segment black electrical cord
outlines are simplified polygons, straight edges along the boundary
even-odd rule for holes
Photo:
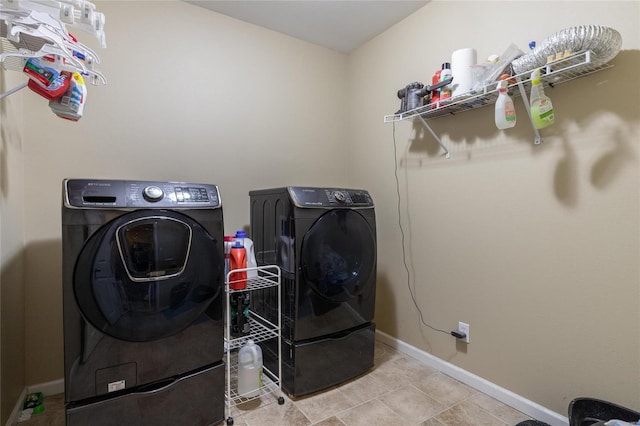
[[[406,261],[405,240],[405,236],[401,219],[401,202],[400,187],[398,175],[397,147],[395,130],[395,120],[393,123],[393,136],[394,158],[394,171],[396,183],[397,196],[398,202],[397,206],[398,214],[398,223],[402,239],[402,254],[404,267],[407,275],[407,286],[414,304],[419,314],[422,323],[433,330],[439,332],[449,335],[454,335],[450,332],[439,329],[425,322],[423,314],[417,302],[410,284],[410,272]]]

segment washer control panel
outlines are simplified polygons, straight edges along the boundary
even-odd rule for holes
[[[371,196],[366,190],[352,189],[330,188],[298,187],[288,187],[289,194],[297,207],[318,208],[316,207],[327,208],[336,208],[341,207],[356,208],[373,207],[374,205]]]
[[[108,207],[121,208],[213,208],[220,207],[221,203],[218,189],[216,185],[178,182],[126,181],[118,180],[102,180],[68,179],[64,181],[65,203],[68,207],[91,208],[104,208]]]

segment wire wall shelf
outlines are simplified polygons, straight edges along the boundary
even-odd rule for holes
[[[419,116],[425,119],[429,119],[452,115],[481,107],[492,105],[496,102],[498,95],[497,82],[492,82],[479,91],[461,95],[441,102],[437,105],[426,105],[404,112],[384,116],[384,122],[387,123],[415,118]],[[541,68],[541,83],[546,87],[550,87],[612,67],[612,65],[599,62],[592,51],[582,51],[567,57],[553,61]],[[530,74],[532,70],[512,76],[517,81],[508,85],[508,89],[530,82]],[[522,96],[520,91],[512,91],[510,96],[517,97]]]

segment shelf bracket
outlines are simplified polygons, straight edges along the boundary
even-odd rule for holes
[[[445,153],[445,158],[450,160],[451,156],[451,155],[449,151],[442,142],[441,140],[432,129],[424,119],[422,116],[418,115],[418,117],[422,123],[424,127],[428,130],[444,151]]]
[[[23,83],[3,93],[0,93],[0,100],[1,100],[10,95],[26,87],[27,87],[28,83]]]
[[[535,126],[531,117],[530,105],[529,102],[524,85],[519,76],[517,76],[516,79],[518,87],[520,92],[521,98],[524,104],[530,122],[532,126],[535,137],[534,144],[537,145],[541,144],[543,141],[539,131]]]

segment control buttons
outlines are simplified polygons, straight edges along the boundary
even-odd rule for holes
[[[350,196],[352,201],[356,204],[368,204],[368,205],[372,204],[370,197],[366,193],[358,192],[350,192]]]
[[[164,197],[164,193],[163,191],[160,187],[156,186],[148,186],[144,188],[143,193],[143,197],[148,201],[152,202],[156,202],[160,200]]]
[[[336,201],[340,202],[344,202],[346,201],[346,197],[344,193],[340,191],[335,191],[334,193],[334,197]]]
[[[209,197],[206,188],[194,187],[175,187],[176,198],[178,202],[186,202],[209,203]]]

